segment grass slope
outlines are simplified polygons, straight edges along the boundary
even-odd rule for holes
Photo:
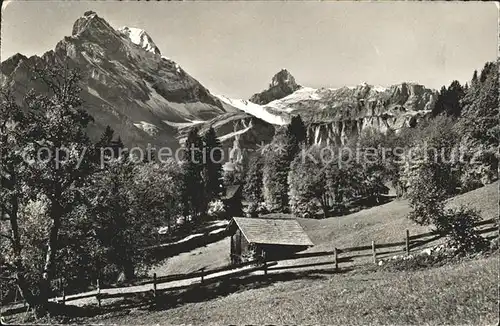
[[[311,219],[298,219],[301,224],[315,245],[315,246],[307,251],[313,252],[333,250],[334,247],[341,248],[370,245],[372,240],[379,244],[402,242],[405,238],[405,230],[409,229],[411,236],[430,231],[432,227],[416,225],[405,216],[411,211],[407,200],[395,200],[386,204],[357,212],[349,215],[319,220]],[[193,272],[203,267],[210,269],[229,264],[229,239],[224,239],[215,243],[175,257],[170,258],[151,270],[150,274],[156,272],[158,276]],[[461,205],[468,205],[480,209],[483,219],[490,219],[498,217],[498,192],[499,182],[492,184],[452,198],[448,201],[448,207],[455,207]],[[329,257],[319,257],[283,262],[279,265],[290,265],[322,262],[332,258]],[[371,255],[365,252],[356,256],[352,264],[364,263],[371,260]],[[400,248],[397,247],[378,251],[381,257],[393,255]],[[290,218],[293,216],[273,213],[274,217]],[[439,240],[428,244],[433,245],[443,240]]]
[[[158,310],[142,309],[122,311],[115,316],[100,316],[98,322],[120,324],[171,324],[184,323],[205,324],[209,323],[226,324],[430,324],[492,324],[498,322],[498,276],[499,264],[498,250],[494,256],[468,260],[455,264],[413,272],[368,271],[363,265],[372,258],[361,255],[352,264],[357,267],[351,271],[346,268],[350,264],[341,264],[346,272],[334,274],[331,270],[317,270],[286,272],[271,272],[267,278],[261,275],[253,275],[239,281],[233,280],[231,284],[218,284],[187,296],[178,302],[175,307],[165,307]],[[342,248],[369,244],[373,240],[380,243],[402,242],[406,228],[413,234],[428,232],[430,228],[415,225],[405,217],[410,210],[406,200],[397,200],[390,203],[345,216],[319,220],[299,220],[315,244],[309,251],[330,250],[334,247]],[[167,274],[193,271],[203,266],[214,267],[227,264],[229,241],[225,239],[195,251],[172,258],[155,270],[160,274]],[[483,219],[498,218],[498,182],[448,200],[448,206],[468,205],[481,209]],[[317,262],[321,257],[288,262],[291,264]]]
[[[404,241],[407,228],[412,236],[433,230],[430,226],[419,226],[407,218],[407,214],[411,211],[407,200],[395,200],[386,204],[357,212],[346,216],[336,217],[321,220],[299,219],[301,224],[315,244],[311,251],[330,250],[334,247],[341,248],[370,245],[372,240],[377,244],[384,244]],[[467,193],[456,196],[447,201],[447,207],[451,208],[463,205],[467,205],[479,209],[484,220],[498,218],[498,192],[499,182],[495,183],[486,186]]]
[[[202,297],[192,297],[189,301],[177,307],[158,311],[150,309],[129,311],[98,322],[103,323],[126,324],[272,324],[473,324],[477,325],[494,324],[498,321],[498,271],[499,265],[497,257],[463,261],[462,263],[409,273],[405,272],[375,272],[371,273],[355,272],[344,274],[329,275],[319,274],[289,281],[262,282],[255,288],[237,292],[207,301]]]

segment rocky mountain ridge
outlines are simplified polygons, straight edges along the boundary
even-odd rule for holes
[[[159,146],[178,147],[176,123],[190,123],[194,121],[206,121],[226,112],[221,102],[196,80],[181,68],[177,63],[162,56],[159,50],[147,33],[137,29],[127,28],[116,30],[94,12],[88,11],[74,23],[71,36],[66,37],[56,45],[55,49],[47,52],[41,56],[27,57],[17,54],[3,62],[1,68],[1,85],[13,89],[16,97],[19,102],[30,88],[34,88],[43,93],[48,91],[44,86],[33,80],[33,67],[41,68],[57,64],[79,69],[83,76],[81,83],[84,106],[95,119],[95,123],[89,128],[89,133],[96,139],[107,125],[111,126],[127,146],[145,146],[149,143]]]
[[[221,96],[217,97],[224,103],[229,104],[272,125],[278,126],[287,124],[293,115],[300,114],[307,126],[309,142],[316,144],[345,144],[350,138],[357,137],[365,129],[372,128],[385,132],[391,130],[396,132],[402,128],[414,126],[420,120],[429,116],[438,95],[436,91],[414,83],[403,83],[387,87],[375,86],[365,83],[355,86],[335,89],[329,88],[320,88],[300,87],[292,93],[274,100],[262,105],[250,101],[229,99]],[[292,76],[289,80],[295,80]]]
[[[293,76],[287,69],[283,69],[273,76],[268,88],[246,100],[235,100],[222,95],[215,96],[181,68],[177,63],[163,56],[160,50],[145,30],[129,27],[115,29],[94,12],[88,11],[74,23],[71,36],[66,37],[56,45],[55,49],[40,56],[25,57],[19,53],[2,62],[0,78],[2,85],[13,89],[19,102],[29,89],[34,88],[41,92],[48,91],[44,86],[33,80],[33,66],[44,67],[57,64],[65,64],[82,72],[82,95],[84,106],[97,121],[88,129],[92,137],[98,137],[107,125],[111,126],[127,146],[166,145],[177,148],[188,130],[196,126],[203,130],[213,125],[218,135],[227,146],[231,146],[236,138],[247,146],[254,147],[258,144],[269,141],[276,127],[287,124],[293,115],[300,114],[307,125],[309,138],[315,144],[342,144],[365,129],[371,127],[382,131],[397,130],[416,123],[431,111],[438,93],[419,84],[403,83],[385,88],[366,84],[350,87],[317,89],[298,85]]]

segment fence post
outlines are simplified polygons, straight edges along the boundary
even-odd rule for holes
[[[100,296],[101,292],[100,285],[100,281],[98,277],[96,284],[97,284],[97,289],[96,298],[98,302],[98,307],[101,308],[101,300]]]
[[[377,262],[376,254],[376,250],[375,241],[372,241],[372,247],[373,261],[375,265]]]
[[[334,254],[335,266],[335,270],[338,271],[338,251],[336,247],[334,249]]]
[[[65,305],[66,298],[65,291],[65,284],[64,279],[63,277],[61,281],[62,293],[62,304]]]
[[[156,300],[157,294],[157,275],[155,272],[153,275],[153,295]]]
[[[409,255],[410,253],[410,238],[409,231],[410,230],[406,229],[406,254]]]
[[[263,253],[262,257],[263,255],[264,271],[264,275],[267,276],[267,263],[266,254],[264,251]]]
[[[202,285],[204,283],[205,269],[206,268],[202,268],[201,271],[201,281]]]

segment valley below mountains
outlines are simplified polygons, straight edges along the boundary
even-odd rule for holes
[[[24,95],[31,89],[41,92],[49,92],[45,85],[34,79],[34,67],[41,69],[57,64],[79,69],[82,75],[81,86],[85,109],[93,116],[95,121],[89,128],[90,136],[97,140],[108,124],[128,147],[152,145],[178,148],[191,128],[198,127],[202,132],[212,125],[224,146],[236,146],[255,149],[259,143],[270,141],[277,127],[288,124],[292,116],[300,114],[307,127],[307,134],[311,143],[322,144],[343,144],[366,128],[372,128],[385,132],[413,126],[429,115],[438,96],[437,92],[422,85],[407,82],[387,87],[374,86],[365,83],[351,87],[331,88],[311,88],[297,84],[291,73],[283,69],[273,76],[268,88],[246,99],[233,99],[224,95],[214,95],[177,63],[164,56],[146,31],[130,27],[114,28],[94,12],[88,11],[75,22],[71,35],[60,41],[54,49],[40,56],[27,57],[21,54],[17,54],[3,61],[1,67],[1,85],[12,90],[17,101],[22,104]]]

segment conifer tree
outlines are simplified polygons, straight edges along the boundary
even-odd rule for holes
[[[202,179],[203,161],[203,143],[196,127],[190,130],[184,145],[183,157],[184,177],[183,194],[184,212],[185,216],[191,215],[191,221],[198,221],[203,211],[203,204],[205,195],[204,184]]]
[[[251,216],[256,217],[258,205],[264,201],[262,190],[263,186],[263,173],[264,161],[262,156],[258,152],[255,155],[251,157],[249,164],[249,169],[246,176],[244,188],[244,195],[246,199],[249,203],[249,212]]]
[[[98,142],[97,143],[98,147],[106,147],[110,145],[113,139],[114,133],[113,129],[108,125],[107,125],[105,129]]]
[[[471,82],[471,86],[476,86],[478,82],[478,78],[477,71],[476,69],[473,74],[472,80]]]
[[[297,115],[292,117],[291,121],[288,127],[288,131],[291,136],[295,138],[293,139],[298,143],[302,143],[306,141],[307,131],[304,123],[300,116],[301,115]]]
[[[203,176],[204,186],[208,202],[214,199],[220,198],[221,195],[224,191],[224,187],[222,177],[222,147],[220,142],[216,135],[215,131],[211,126],[203,136],[204,150],[203,149],[204,161]]]

